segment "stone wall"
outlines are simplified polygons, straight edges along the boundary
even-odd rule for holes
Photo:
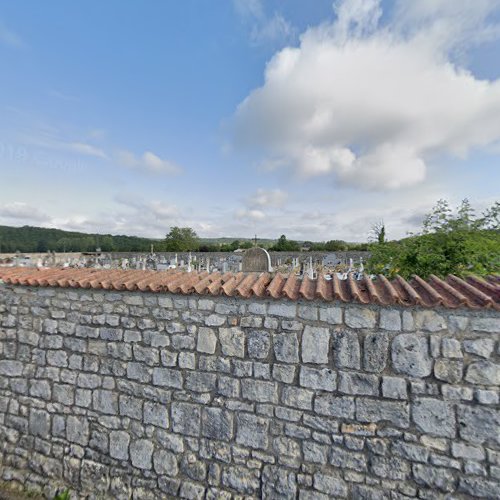
[[[250,300],[174,295],[0,286],[0,479],[48,492],[67,484],[78,498],[284,498],[316,499],[339,498],[373,499],[498,497],[500,475],[499,350],[499,312],[464,310],[431,310],[303,302]]]

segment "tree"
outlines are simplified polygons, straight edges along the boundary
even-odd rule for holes
[[[199,239],[195,231],[189,227],[179,227],[175,226],[170,229],[170,232],[166,236],[165,247],[166,251],[185,252],[198,250],[199,246]]]
[[[276,251],[300,251],[300,245],[296,242],[291,240],[287,240],[286,236],[285,235],[281,235],[276,244],[271,247],[271,250]]]
[[[371,233],[371,237],[370,238],[371,240],[375,240],[377,243],[381,244],[385,243],[385,225],[382,219],[372,225],[370,233]]]
[[[444,277],[449,274],[463,276],[469,274],[483,275],[500,272],[500,232],[498,228],[498,203],[496,203],[479,218],[475,217],[473,209],[467,199],[453,212],[446,200],[440,200],[424,220],[421,233],[399,241],[380,244],[372,246],[372,255],[368,263],[368,271],[375,273],[380,273],[390,276],[398,274],[408,278],[415,274],[425,278],[432,274]]]

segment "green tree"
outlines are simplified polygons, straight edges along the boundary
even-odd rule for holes
[[[165,246],[166,251],[172,251],[181,252],[198,250],[199,246],[199,239],[195,231],[189,227],[178,227],[176,226],[171,228],[169,233],[166,235]]]
[[[287,239],[285,235],[281,235],[276,244],[271,247],[271,250],[276,251],[300,251],[300,246],[296,241],[288,240]]]
[[[369,272],[381,273],[390,276],[398,274],[408,278],[415,274],[424,277],[434,274],[443,277],[449,274],[455,274],[461,276],[472,274],[482,275],[500,272],[500,230],[494,229],[498,215],[497,203],[483,214],[483,218],[477,218],[468,200],[464,200],[454,212],[446,200],[439,200],[431,212],[425,217],[421,233],[399,241],[380,244],[371,246],[372,255],[368,263]]]

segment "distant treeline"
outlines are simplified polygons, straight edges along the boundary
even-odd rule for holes
[[[92,252],[99,248],[106,252],[117,251],[115,252],[149,251],[152,244],[157,245],[158,241],[140,237],[90,234],[52,229],[27,226],[20,227],[0,226],[0,253],[10,253],[18,251],[25,253],[44,252],[50,251],[61,252]]]
[[[55,229],[26,226],[20,227],[0,226],[0,253],[13,253],[17,251],[24,253],[46,252],[50,251],[61,252],[93,252],[99,248],[104,252],[149,252],[153,244],[155,252],[172,251],[232,252],[237,249],[243,249],[252,247],[254,243],[251,239],[234,239],[222,238],[218,240],[198,238],[195,232],[190,233],[190,228],[172,228],[166,239],[161,240],[121,235],[99,234],[92,234]],[[339,240],[333,240],[325,242],[299,242],[287,239],[283,234],[278,240],[258,240],[258,245],[274,251],[360,251],[367,250],[369,245],[365,243],[349,243]]]

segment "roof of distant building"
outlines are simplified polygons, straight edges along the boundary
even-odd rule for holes
[[[159,293],[167,292],[186,295],[236,296],[246,298],[283,298],[294,301],[302,299],[368,304],[454,308],[493,309],[500,310],[500,276],[460,278],[450,274],[445,280],[432,275],[427,281],[417,276],[408,281],[399,276],[391,280],[379,274],[374,280],[367,277],[359,280],[349,277],[345,280],[340,280],[334,275],[330,281],[321,276],[317,279],[299,278],[293,274],[286,276],[279,273],[226,273],[188,272],[176,270],[160,271],[53,268],[49,269],[19,268],[0,268],[0,277],[6,284],[32,286],[112,290],[119,291],[137,291]]]

